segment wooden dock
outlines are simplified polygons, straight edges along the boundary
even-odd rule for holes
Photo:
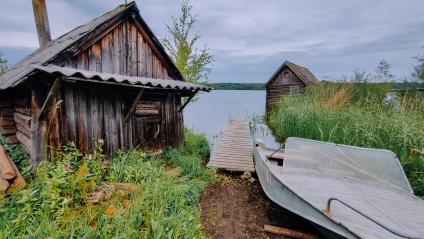
[[[253,151],[253,144],[251,135],[250,130],[250,124],[248,120],[230,120],[227,127],[224,132],[211,156],[210,160],[207,166],[210,168],[222,169],[234,171],[243,171],[254,172]]]

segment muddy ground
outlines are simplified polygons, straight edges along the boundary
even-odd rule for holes
[[[203,194],[201,201],[203,230],[213,238],[220,239],[263,238],[284,238],[284,237],[264,232],[262,227],[266,224],[288,228],[310,233],[319,236],[319,234],[316,230],[309,222],[286,210],[280,207],[267,198],[262,189],[258,180],[252,183],[244,179],[241,179],[239,175],[220,174],[221,180],[217,183],[208,187]]]

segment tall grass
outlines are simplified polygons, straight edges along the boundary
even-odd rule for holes
[[[0,238],[205,238],[201,230],[199,199],[203,189],[216,178],[213,172],[205,168],[203,159],[209,152],[209,145],[203,137],[187,132],[184,146],[180,149],[167,149],[162,156],[150,156],[142,154],[138,151],[120,152],[109,162],[105,158],[99,146],[93,155],[83,155],[76,149],[74,144],[67,144],[58,155],[56,162],[45,162],[37,169],[35,177],[30,183],[27,189],[16,193],[7,198],[0,207]],[[115,193],[111,199],[99,204],[92,204],[88,202],[88,194],[103,184],[112,182],[131,183],[139,185],[140,193],[125,195]],[[168,170],[178,169],[177,173],[169,174]]]
[[[410,154],[412,148],[424,149],[424,101],[420,96],[412,92],[404,94],[401,98],[400,105],[394,106],[384,105],[382,102],[387,91],[391,88],[391,84],[372,84],[360,83],[350,84],[346,83],[340,84],[333,84],[329,83],[306,89],[304,94],[286,96],[281,99],[276,109],[267,116],[269,125],[278,139],[282,141],[293,136],[345,144],[366,147],[389,149],[398,155],[415,193],[420,196],[424,196],[424,157]]]

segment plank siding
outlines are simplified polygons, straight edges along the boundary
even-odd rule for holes
[[[167,79],[172,79],[169,74],[165,65],[161,63],[161,58],[157,55],[143,35],[133,23],[129,22],[123,22],[117,26],[107,34],[105,35],[91,46],[68,61],[64,66],[80,69],[101,72],[127,75],[134,76]]]
[[[161,104],[161,114],[153,116],[143,116],[131,115],[128,121],[124,122],[124,118],[138,92],[138,89],[118,87],[120,91],[111,86],[99,85],[92,83],[75,83],[63,82],[59,93],[53,102],[54,107],[49,110],[46,120],[51,123],[48,132],[44,132],[45,122],[40,122],[28,128],[13,126],[13,130],[7,128],[8,132],[19,132],[20,142],[28,142],[24,147],[33,153],[37,164],[44,154],[41,146],[44,142],[35,143],[33,139],[39,140],[43,134],[47,134],[47,145],[56,148],[70,141],[74,142],[82,152],[88,153],[93,151],[98,140],[103,140],[105,153],[112,156],[118,149],[126,148],[161,149],[166,146],[179,147],[183,142],[184,127],[182,112],[177,111],[181,106],[181,98],[179,94],[171,94],[149,90],[140,99],[155,102]],[[145,34],[129,20],[120,24],[79,53],[67,61],[64,66],[84,70],[125,75],[166,79],[173,79],[162,62],[163,56],[156,55],[158,51],[152,48],[151,41],[145,38]],[[17,105],[13,112],[26,112],[28,117],[36,118],[39,105],[43,103],[43,97],[39,97],[37,92],[33,91],[32,100],[30,94],[25,104]],[[53,150],[49,150],[49,157],[53,157]],[[38,127],[44,127],[43,129],[35,129]]]
[[[138,31],[137,34],[137,66],[138,64],[137,71],[137,75],[140,76],[146,75],[146,47],[145,42],[142,36]]]
[[[125,93],[117,91],[110,86],[99,88],[92,86],[80,86],[76,84],[68,83],[64,83],[61,94],[65,102],[62,108],[61,121],[66,122],[67,133],[63,135],[63,142],[73,141],[82,152],[91,152],[94,148],[96,142],[100,139],[104,141],[105,147],[105,152],[109,155],[115,153],[118,149],[125,148],[161,149],[165,146],[173,146],[177,147],[182,144],[184,131],[183,129],[182,112],[177,112],[182,103],[178,94],[161,94],[150,92],[146,92],[142,99],[147,101],[160,102],[161,106],[161,114],[159,117],[141,116],[132,115],[128,121],[124,123],[123,119],[138,91],[137,89],[132,89]]]
[[[7,136],[8,143],[20,141],[31,155],[31,164],[37,165],[42,161],[53,157],[59,147],[69,142],[74,142],[83,153],[89,153],[93,151],[98,140],[104,140],[104,152],[110,156],[120,149],[138,148],[155,150],[169,146],[178,147],[182,145],[184,133],[183,112],[179,111],[181,105],[181,95],[187,96],[188,90],[155,89],[147,88],[139,101],[149,101],[160,106],[160,112],[153,115],[144,115],[130,114],[129,119],[124,121],[124,117],[128,113],[133,102],[140,89],[123,84],[108,85],[91,82],[73,81],[37,70],[36,74],[29,75],[27,80],[14,88],[7,89],[0,99],[0,132]],[[123,15],[102,24],[80,39],[82,32],[68,40],[76,39],[73,43],[67,46],[48,61],[36,64],[50,64],[95,72],[173,80],[183,80],[181,75],[158,44],[149,29],[145,29],[145,23],[133,18],[129,11],[127,16]],[[62,82],[55,92],[54,96],[48,96],[54,80]],[[61,41],[53,44],[62,44]]]
[[[301,91],[304,87],[305,89],[305,85],[289,68],[285,67],[287,68],[282,69],[280,73],[275,77],[273,81],[269,83],[266,87],[266,108],[268,112],[277,104],[281,97],[285,95],[290,94],[291,87],[298,87]]]

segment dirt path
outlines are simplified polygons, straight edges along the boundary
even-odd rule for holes
[[[262,190],[261,186],[257,180],[253,183],[243,180],[238,176],[232,177],[221,175],[222,180],[218,183],[207,188],[203,194],[201,199],[202,217],[203,228],[206,233],[217,239],[266,238],[284,238],[262,231],[264,224],[267,224],[300,230],[318,235],[315,229],[305,220],[283,209],[268,199]]]

